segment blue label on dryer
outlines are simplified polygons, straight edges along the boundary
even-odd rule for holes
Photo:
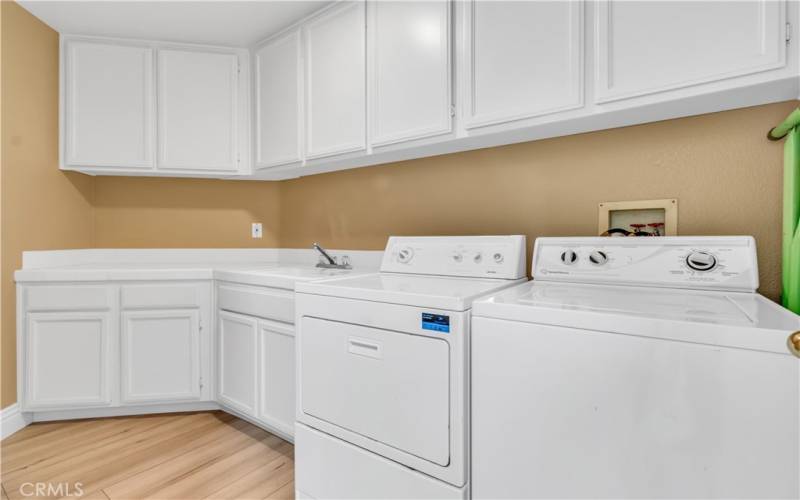
[[[445,333],[450,333],[450,320],[449,316],[429,313],[422,313],[422,329]]]

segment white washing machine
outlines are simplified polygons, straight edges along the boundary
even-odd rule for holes
[[[534,246],[533,281],[474,303],[472,342],[472,490],[474,498],[799,498],[800,492],[800,362],[787,347],[788,337],[800,328],[800,318],[756,293],[758,282],[755,241],[749,237],[668,237],[660,238],[539,238]]]
[[[525,281],[525,236],[476,236],[472,237],[390,237],[379,273],[296,285],[297,367],[297,423],[295,433],[295,483],[299,498],[467,498],[468,490],[469,423],[468,418],[470,308],[474,299]]]

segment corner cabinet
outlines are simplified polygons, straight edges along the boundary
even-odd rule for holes
[[[239,57],[236,53],[193,50],[160,49],[157,54],[158,122],[158,169],[166,171],[209,171],[235,173],[239,170],[240,153],[239,136]]]
[[[302,48],[300,30],[295,28],[288,33],[267,41],[254,51],[255,118],[255,168],[264,168],[302,161],[301,141],[304,121],[302,112],[303,82]]]
[[[127,41],[62,35],[61,118],[61,169],[107,175],[234,176],[249,174],[249,63],[247,50],[152,42]]]
[[[121,330],[121,398],[124,403],[158,402],[167,401],[200,400],[203,383],[200,373],[200,351],[201,331],[199,311],[192,309],[180,310],[128,311],[122,313]]]

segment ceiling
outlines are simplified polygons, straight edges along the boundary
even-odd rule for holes
[[[222,0],[214,1],[50,1],[21,0],[20,5],[60,33],[196,43],[242,47],[251,45],[332,2],[320,1],[263,0],[257,1]]]

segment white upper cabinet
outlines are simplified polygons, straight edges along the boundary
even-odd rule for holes
[[[235,173],[238,169],[238,101],[238,77],[239,59],[236,53],[206,52],[191,50],[159,49],[158,54],[158,169],[201,171],[230,171]]]
[[[364,150],[366,146],[365,2],[342,2],[306,24],[304,28],[306,91],[306,158],[311,159]]]
[[[661,1],[609,1],[598,2],[596,14],[595,71],[595,92],[597,103],[677,89],[783,67],[786,60],[786,2],[773,0],[749,1],[709,1],[687,2]]]
[[[451,132],[451,12],[451,3],[445,0],[415,2],[401,1],[369,2],[368,7],[369,16],[368,31],[370,112],[371,118],[370,141],[373,147]]]
[[[583,103],[583,1],[497,1],[475,0],[461,3],[463,40],[460,50],[461,79],[463,92],[461,99],[465,127],[470,128],[521,120],[581,107]]]
[[[270,41],[255,51],[255,108],[256,136],[255,167],[261,168],[301,161],[302,113],[302,62],[300,30],[296,29],[285,35]]]
[[[67,168],[105,168],[152,169],[154,165],[154,131],[153,122],[154,106],[153,57],[151,48],[121,43],[102,42],[83,40],[69,40],[62,43],[63,63],[62,90],[62,165]]]

